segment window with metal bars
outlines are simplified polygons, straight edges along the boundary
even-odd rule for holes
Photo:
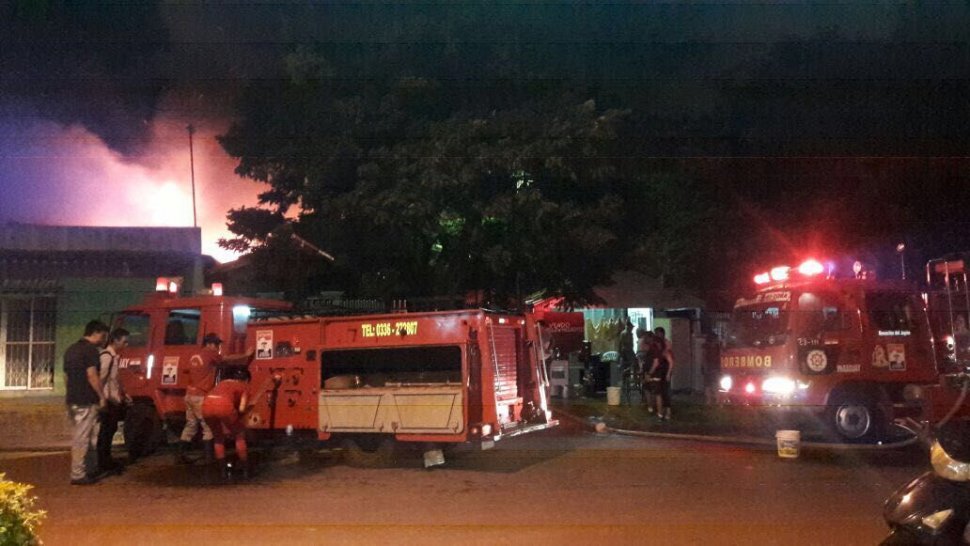
[[[38,389],[53,389],[56,309],[56,301],[54,297],[27,296],[21,297],[11,296],[0,298],[0,389],[13,390]]]

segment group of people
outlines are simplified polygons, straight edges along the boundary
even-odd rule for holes
[[[671,342],[666,337],[666,330],[662,327],[658,327],[651,331],[641,328],[635,328],[631,321],[627,321],[624,333],[621,337],[619,350],[620,356],[628,365],[636,366],[637,375],[642,378],[643,384],[644,400],[649,412],[655,413],[659,420],[669,420],[671,416],[670,382],[674,364],[674,359]],[[632,336],[634,331],[637,339],[634,352]]]
[[[111,457],[111,446],[113,437],[123,416],[125,403],[131,401],[118,378],[119,351],[128,344],[129,332],[120,328],[111,331],[103,322],[95,320],[86,325],[83,337],[67,349],[64,356],[64,368],[66,379],[66,400],[69,416],[73,425],[72,442],[71,484],[82,485],[95,483],[100,477],[120,471],[122,465]]]
[[[85,325],[83,337],[67,349],[64,356],[64,368],[66,380],[66,403],[72,426],[71,485],[86,485],[95,483],[104,477],[121,471],[124,465],[112,458],[111,445],[120,421],[124,419],[126,405],[132,401],[119,378],[120,351],[128,344],[130,333],[122,328],[111,330],[102,321],[94,320]],[[214,332],[204,336],[202,351],[190,359],[185,400],[186,422],[180,438],[178,460],[184,463],[192,462],[184,455],[186,449],[201,428],[207,461],[213,458],[220,461],[225,459],[224,441],[234,435],[236,439],[237,457],[245,464],[247,455],[241,416],[251,404],[246,399],[246,384],[249,380],[245,365],[251,354],[222,358],[218,352],[222,341]],[[211,394],[216,418],[210,423],[203,414],[203,402]],[[217,377],[222,366],[227,366],[222,371],[223,378],[234,379],[217,385]]]

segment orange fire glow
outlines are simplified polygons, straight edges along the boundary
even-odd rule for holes
[[[11,179],[22,181],[21,191],[28,192],[35,206],[23,207],[12,220],[62,225],[143,226],[191,226],[193,221],[188,137],[184,120],[162,119],[151,122],[151,139],[147,147],[135,157],[124,157],[111,149],[98,137],[80,126],[63,127],[51,122],[36,122],[23,135],[23,143],[15,153],[8,155],[3,163]],[[237,255],[218,247],[217,239],[230,236],[224,222],[229,208],[256,204],[260,186],[234,174],[235,161],[226,155],[214,137],[226,129],[226,123],[195,123],[197,131],[194,137],[196,191],[199,225],[202,229],[202,251],[221,261],[233,260]]]

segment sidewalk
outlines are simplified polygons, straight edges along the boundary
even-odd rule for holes
[[[0,451],[27,450],[70,449],[71,439],[71,431],[63,395],[55,396],[30,396],[11,398],[0,398]]]

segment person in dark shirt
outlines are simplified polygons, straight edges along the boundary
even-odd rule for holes
[[[98,434],[98,409],[105,407],[106,402],[99,375],[99,351],[105,340],[109,328],[103,323],[94,319],[86,325],[83,337],[66,350],[64,356],[64,370],[66,378],[66,401],[69,417],[73,425],[71,458],[71,485],[85,485],[95,483],[97,479],[96,445]]]

